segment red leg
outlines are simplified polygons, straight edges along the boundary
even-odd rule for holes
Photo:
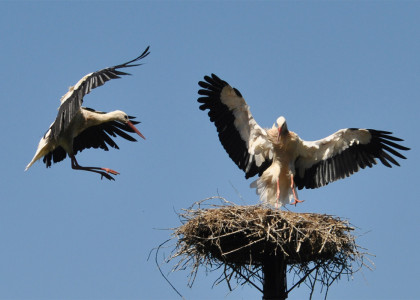
[[[72,169],[79,170],[89,171],[92,172],[97,173],[101,175],[101,179],[104,177],[109,180],[115,180],[109,173],[113,174],[114,175],[118,175],[119,173],[113,170],[108,168],[90,167],[83,167],[79,165],[74,155],[69,155],[71,159],[71,165]]]
[[[292,203],[291,204],[291,205],[295,205],[295,207],[297,203],[301,203],[305,201],[303,200],[298,200],[297,197],[295,189],[294,179],[293,178],[293,174],[291,174],[291,186],[294,198],[294,202]]]

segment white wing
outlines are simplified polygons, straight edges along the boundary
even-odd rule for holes
[[[317,188],[339,179],[347,177],[356,172],[361,168],[370,167],[377,163],[376,158],[380,160],[386,167],[391,167],[390,163],[399,166],[398,162],[389,154],[392,154],[400,158],[405,159],[405,157],[394,149],[405,150],[410,149],[400,145],[392,141],[404,141],[401,139],[391,136],[391,132],[366,129],[349,128],[340,130],[333,134],[321,140],[309,142],[301,140],[297,149],[297,157],[294,164],[295,170],[295,175],[294,179],[296,184],[299,189],[306,188]]]

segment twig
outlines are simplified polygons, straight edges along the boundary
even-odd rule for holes
[[[161,247],[165,244],[171,240],[172,239],[169,239],[159,245],[157,248],[153,249],[150,251],[148,259],[149,259],[151,254],[153,250],[156,250],[155,259],[156,266],[157,266],[159,271],[162,276],[172,288],[181,298],[185,300],[185,299],[182,295],[172,284],[163,273],[159,265],[157,257],[158,257],[158,253]]]

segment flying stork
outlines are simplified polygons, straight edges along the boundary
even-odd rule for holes
[[[204,81],[198,83],[201,88],[197,93],[203,96],[198,98],[201,110],[209,110],[208,114],[211,122],[215,124],[222,145],[230,157],[245,174],[246,179],[259,174],[259,179],[250,184],[259,195],[262,202],[271,204],[277,207],[300,202],[295,188],[301,189],[305,188],[312,189],[324,186],[331,182],[350,176],[361,168],[370,167],[377,163],[376,158],[380,160],[385,166],[399,165],[392,155],[403,159],[407,158],[395,150],[410,150],[396,142],[404,140],[393,136],[391,132],[368,129],[350,128],[342,129],[323,139],[316,141],[304,141],[295,133],[288,130],[286,120],[283,116],[279,117],[271,129],[264,129],[257,124],[253,117],[247,104],[239,91],[213,74],[204,77]]]
[[[58,109],[58,113],[56,118],[40,141],[34,157],[26,167],[25,171],[29,169],[34,163],[42,157],[47,168],[51,166],[52,162],[56,163],[65,159],[67,154],[70,157],[72,169],[88,171],[97,173],[109,180],[115,180],[110,174],[117,175],[120,173],[108,168],[94,167],[84,167],[79,165],[75,157],[76,154],[88,148],[100,148],[108,152],[108,146],[119,149],[118,145],[114,141],[110,136],[114,137],[119,136],[130,141],[135,141],[137,140],[127,133],[137,133],[141,138],[146,139],[134,125],[140,123],[133,120],[135,117],[127,115],[125,112],[118,110],[107,113],[94,110],[86,107],[82,107],[83,97],[91,92],[91,90],[104,84],[108,81],[112,79],[120,78],[120,75],[132,75],[121,71],[119,69],[137,66],[142,64],[132,64],[144,58],[150,53],[148,46],[141,55],[134,59],[123,64],[110,67],[88,74],[78,81],[75,86],[70,87],[68,91],[61,99],[61,104]]]

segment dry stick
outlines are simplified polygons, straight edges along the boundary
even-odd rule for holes
[[[156,250],[155,259],[155,261],[159,271],[163,277],[177,294],[183,299],[185,300],[185,298],[180,293],[172,284],[163,273],[160,267],[157,259],[158,253],[161,247],[169,241],[172,239],[169,239],[159,245]],[[151,253],[151,251],[149,254],[149,258]],[[153,249],[152,250],[153,252]]]
[[[308,272],[306,272],[306,274],[295,284],[288,290],[287,289],[287,294],[294,289],[294,288],[302,283],[317,267],[318,269],[318,265],[317,265]]]
[[[238,270],[237,269],[236,267],[228,263],[225,264],[227,265],[235,272],[239,275],[247,282],[253,286],[257,289],[262,293],[263,291],[256,285],[246,277]]]

